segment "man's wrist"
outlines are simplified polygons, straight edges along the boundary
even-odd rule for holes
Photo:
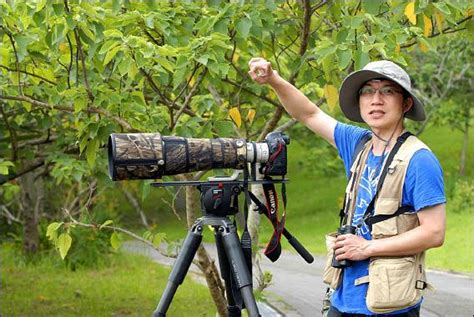
[[[364,249],[364,253],[366,257],[367,258],[368,258],[372,257],[376,255],[376,241],[372,239],[373,240],[367,240],[367,243]]]

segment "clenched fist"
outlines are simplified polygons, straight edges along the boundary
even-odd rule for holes
[[[277,72],[272,69],[271,63],[263,58],[253,58],[248,62],[249,68],[249,74],[252,79],[259,84],[271,84],[275,81],[278,76]]]

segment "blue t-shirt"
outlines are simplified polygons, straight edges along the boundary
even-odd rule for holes
[[[446,202],[444,191],[443,173],[439,162],[431,151],[422,148],[415,153],[409,163],[402,194],[402,205],[412,206],[416,212],[426,207],[432,206]],[[369,259],[361,261],[353,261],[351,266],[344,269],[342,283],[334,293],[331,300],[332,305],[342,312],[362,314],[376,316],[368,310],[365,299],[367,294],[368,284],[366,283],[355,286],[354,281],[358,278],[368,275]],[[356,200],[356,207],[353,218],[352,225],[360,227],[356,233],[369,241],[371,238],[371,233],[367,225],[362,222],[362,218],[376,191],[377,184],[387,153],[382,156],[376,156],[370,151],[361,179]],[[343,161],[347,177],[349,177],[353,153],[356,146],[363,136],[372,133],[368,130],[338,122],[335,129],[334,138],[339,154]],[[413,307],[390,313],[393,314],[408,311]]]

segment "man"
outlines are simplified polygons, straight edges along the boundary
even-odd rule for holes
[[[298,90],[273,70],[269,62],[261,58],[252,58],[249,63],[249,74],[256,83],[270,85],[276,93],[287,112],[310,129],[336,147],[343,161],[349,181],[344,204],[344,212],[341,216],[341,225],[350,225],[355,233],[337,235],[334,245],[334,256],[337,261],[350,260],[350,265],[342,269],[342,281],[338,278],[332,298],[328,316],[370,316],[379,315],[402,316],[419,316],[423,290],[428,287],[424,273],[424,250],[443,245],[445,230],[445,198],[442,171],[439,163],[433,153],[418,139],[404,132],[404,118],[420,121],[426,119],[422,103],[413,93],[409,76],[401,67],[389,61],[371,62],[362,69],[347,76],[340,89],[340,106],[346,117],[353,121],[366,123],[370,130],[338,122],[320,109]],[[354,153],[362,142],[363,148],[359,153]]]

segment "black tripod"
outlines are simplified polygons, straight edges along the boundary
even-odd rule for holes
[[[174,265],[167,284],[159,303],[152,317],[165,316],[178,287],[182,283],[202,240],[203,227],[210,224],[214,229],[215,239],[221,275],[225,283],[228,313],[229,317],[240,317],[242,308],[246,308],[250,317],[260,316],[253,293],[252,284],[251,241],[247,229],[243,232],[241,241],[238,237],[236,227],[228,216],[238,214],[238,196],[241,192],[245,192],[245,221],[247,217],[249,197],[256,203],[261,213],[270,218],[269,214],[262,211],[267,208],[248,191],[247,187],[249,183],[256,184],[282,183],[286,180],[256,180],[254,175],[252,180],[248,180],[248,176],[245,170],[244,181],[237,180],[239,173],[235,173],[231,177],[224,178],[218,177],[206,182],[195,181],[181,182],[153,183],[152,186],[197,186],[201,193],[201,208],[203,212],[203,217],[197,219],[189,231]],[[283,228],[282,234],[301,256],[309,263],[313,262],[313,257],[286,228]]]
[[[215,239],[221,275],[225,283],[229,317],[236,317],[241,316],[241,310],[244,306],[248,312],[249,316],[260,316],[253,293],[252,284],[252,278],[249,266],[250,259],[245,258],[235,225],[228,216],[238,213],[238,196],[242,189],[237,182],[222,182],[217,184],[203,184],[198,186],[201,191],[201,203],[204,216],[196,220],[189,231],[174,265],[167,284],[153,317],[165,316],[178,286],[182,284],[202,240],[203,227],[210,224],[214,229]]]

